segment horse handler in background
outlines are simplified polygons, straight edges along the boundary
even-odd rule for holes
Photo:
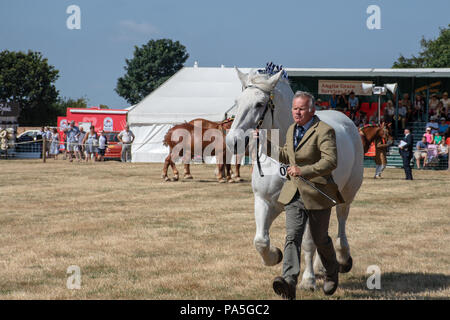
[[[386,168],[387,162],[387,157],[386,157],[388,145],[385,139],[383,138],[378,138],[375,142],[375,157],[376,169],[374,179],[381,178],[381,174],[384,170]]]
[[[128,129],[130,128],[128,124],[125,126],[125,130],[121,131],[118,136],[118,140],[122,143],[121,160],[123,162],[131,162],[131,145],[134,141],[135,137],[132,131]]]
[[[335,133],[334,129],[315,116],[314,98],[310,93],[298,91],[294,96],[292,104],[292,115],[295,123],[288,128],[286,139],[286,143],[279,153],[279,161],[289,165],[287,172],[289,176],[281,191],[278,201],[285,205],[286,217],[286,237],[284,250],[282,276],[276,277],[273,282],[274,292],[286,299],[296,299],[296,287],[300,270],[301,246],[303,236],[308,220],[312,237],[326,272],[323,289],[325,295],[332,295],[338,287],[338,274],[339,268],[333,243],[328,232],[331,209],[335,204],[344,202],[336,184],[333,180],[331,173],[337,166],[337,150]],[[335,203],[300,179],[299,176],[310,181],[315,187],[334,199]]]

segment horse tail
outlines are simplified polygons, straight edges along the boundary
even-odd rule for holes
[[[165,135],[163,141],[163,145],[168,147],[171,142],[171,138],[174,127],[173,127],[169,129]]]

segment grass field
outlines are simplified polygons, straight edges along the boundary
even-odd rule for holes
[[[253,205],[249,166],[242,170],[244,182],[236,184],[219,184],[215,182],[213,165],[195,165],[192,169],[194,180],[164,183],[160,177],[162,166],[158,164],[125,164],[114,162],[88,164],[49,160],[45,163],[35,160],[1,160],[0,168],[0,299],[278,299],[271,287],[272,279],[281,273],[281,265],[265,267],[253,245],[254,230]],[[402,169],[387,169],[382,180],[372,179],[374,169],[366,169],[364,182],[351,210],[347,225],[348,237],[354,262],[353,271],[340,277],[340,287],[331,299],[450,299],[450,173],[446,171],[413,171],[415,181],[405,181]],[[81,290],[70,290],[66,288],[67,268],[75,264],[81,268]],[[381,290],[368,290],[366,268],[377,264],[381,270]],[[271,227],[272,243],[282,248],[284,240],[284,212]],[[327,299],[320,290],[309,292],[298,289],[296,299]],[[336,237],[337,225],[333,210],[329,236]]]

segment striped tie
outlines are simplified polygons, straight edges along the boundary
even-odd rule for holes
[[[294,140],[294,150],[296,149],[300,142],[304,134],[304,127],[300,126],[296,126],[296,132]]]

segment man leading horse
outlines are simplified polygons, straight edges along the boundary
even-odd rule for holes
[[[294,96],[292,103],[292,116],[295,123],[290,126],[287,132],[286,143],[279,153],[279,161],[289,165],[287,172],[289,176],[281,191],[278,201],[285,205],[286,217],[286,238],[284,252],[282,276],[276,277],[273,282],[274,292],[286,299],[295,299],[297,282],[300,272],[300,264],[302,239],[308,220],[312,237],[326,272],[323,290],[326,295],[331,295],[337,290],[339,265],[332,241],[328,234],[328,231],[331,209],[335,204],[344,202],[336,184],[333,180],[331,173],[337,166],[337,154],[336,139],[334,129],[315,116],[314,98],[310,93],[298,91]],[[299,176],[314,183],[314,188]],[[336,200],[331,202],[330,198]]]

